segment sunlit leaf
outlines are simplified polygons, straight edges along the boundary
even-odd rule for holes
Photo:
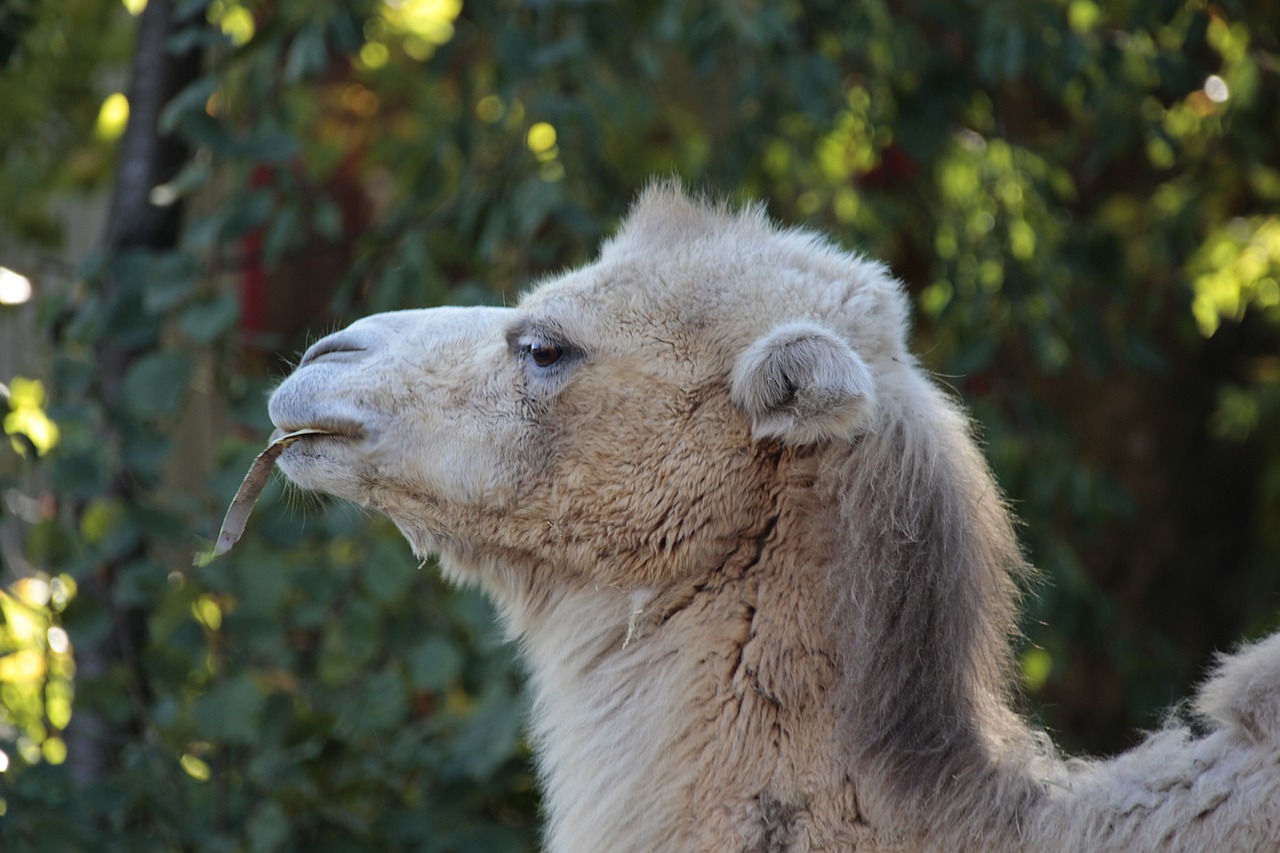
[[[130,110],[127,97],[123,93],[117,92],[106,97],[101,106],[95,128],[95,134],[101,141],[112,142],[119,138],[123,133],[128,122]]]

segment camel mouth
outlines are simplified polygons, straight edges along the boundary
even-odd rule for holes
[[[250,515],[265,487],[272,469],[285,451],[297,441],[322,438],[357,439],[363,438],[363,430],[356,425],[334,423],[321,426],[305,426],[292,429],[278,427],[272,432],[267,447],[257,456],[243,480],[225,515],[217,538],[212,547],[198,552],[193,561],[195,565],[203,567],[218,557],[230,551],[243,534]]]
[[[283,444],[287,446],[299,440],[313,440],[319,438],[334,438],[358,441],[365,437],[365,431],[360,425],[348,422],[327,422],[305,425],[291,425],[277,426],[270,435],[269,445]]]

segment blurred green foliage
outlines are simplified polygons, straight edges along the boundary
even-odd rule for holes
[[[1280,22],[1264,2],[832,2],[732,4],[333,0],[180,0],[186,25],[171,47],[204,46],[207,70],[166,107],[160,127],[190,142],[194,155],[152,201],[189,205],[177,250],[104,252],[82,260],[71,288],[46,288],[39,316],[53,344],[39,410],[59,427],[57,446],[0,463],[4,521],[23,535],[6,556],[0,605],[0,840],[6,850],[520,850],[533,848],[537,815],[514,658],[476,592],[450,590],[412,558],[388,523],[272,486],[235,553],[201,570],[189,568],[193,530],[209,534],[268,430],[263,394],[309,337],[373,310],[507,299],[538,276],[586,259],[650,176],[672,174],[736,198],[764,198],[779,219],[807,224],[890,264],[918,301],[917,350],[971,407],[1045,583],[1031,597],[1023,662],[1030,707],[1071,748],[1116,749],[1186,691],[1211,652],[1276,624],[1280,571]],[[62,236],[59,210],[112,179],[137,2],[9,0],[0,7],[0,231],[53,254]],[[175,471],[203,470],[184,413],[195,392],[213,397],[223,429],[205,483],[175,485]],[[89,719],[106,763],[78,765],[76,724]],[[98,358],[104,341],[133,355],[123,376]],[[75,594],[76,585],[107,580],[106,598]],[[19,418],[5,425],[24,448]]]

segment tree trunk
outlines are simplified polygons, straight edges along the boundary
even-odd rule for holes
[[[185,141],[159,131],[159,116],[171,98],[200,75],[202,63],[201,49],[194,46],[178,54],[168,48],[175,33],[196,23],[177,19],[174,0],[149,0],[139,19],[128,90],[129,120],[121,140],[104,244],[109,254],[131,249],[166,250],[176,246],[181,222],[181,205],[156,206],[151,198],[153,188],[174,178],[190,153]],[[81,582],[79,594],[91,600],[111,617],[112,629],[100,641],[77,648],[77,673],[81,681],[102,681],[114,667],[126,666],[133,689],[133,719],[126,726],[135,733],[143,727],[138,699],[146,692],[138,659],[147,634],[143,613],[116,605],[112,591],[119,563],[106,563]],[[74,778],[82,785],[102,779],[117,762],[119,747],[128,737],[92,709],[80,709],[68,729],[68,761]],[[116,407],[123,378],[138,353],[106,337],[98,345],[98,386],[101,402],[108,412]],[[114,471],[108,495],[130,501],[134,488],[126,471]],[[109,302],[118,287],[108,274],[99,283],[104,303]]]

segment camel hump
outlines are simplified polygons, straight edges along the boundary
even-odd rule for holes
[[[1253,741],[1280,744],[1280,632],[1255,644],[1246,646],[1234,654],[1221,657],[1215,670],[1199,692],[1195,705],[1197,712],[1227,728],[1242,731]]]

